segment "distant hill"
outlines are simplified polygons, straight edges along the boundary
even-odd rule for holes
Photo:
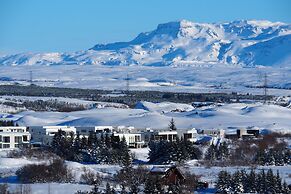
[[[24,53],[0,57],[0,65],[52,65],[67,64],[94,65],[125,66],[132,65],[155,66],[186,66],[222,64],[247,67],[258,66],[271,66],[280,67],[288,66],[291,61],[291,25],[279,22],[248,20],[242,20],[225,23],[215,23],[211,24],[205,23],[195,23],[185,20],[157,25],[159,26],[152,31],[139,34],[136,38],[128,42],[119,42],[107,44],[98,44],[87,50],[70,53]]]

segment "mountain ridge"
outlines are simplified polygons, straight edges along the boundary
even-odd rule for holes
[[[159,24],[155,30],[141,33],[135,38],[128,42],[120,42],[105,44],[98,44],[87,50],[69,53],[22,53],[0,57],[0,65],[58,65],[62,64],[67,65],[74,64],[85,65],[89,64],[96,65],[105,65],[114,66],[119,65],[124,66],[133,65],[156,66],[170,66],[222,64],[233,65],[239,65],[244,67],[263,66],[286,66],[290,64],[291,60],[291,25],[279,22],[272,22],[264,20],[238,20],[230,22],[218,23],[196,23],[185,20]]]

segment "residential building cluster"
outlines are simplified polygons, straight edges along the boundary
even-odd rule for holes
[[[162,140],[171,141],[176,141],[177,137],[185,139],[198,144],[214,144],[218,142],[223,138],[247,138],[258,137],[260,130],[256,128],[246,129],[237,129],[227,133],[225,129],[208,129],[198,130],[194,128],[189,130],[154,130],[149,128],[143,129],[137,129],[133,127],[119,126],[115,127],[111,126],[78,127],[72,126],[35,126],[23,127],[8,126],[6,127],[0,127],[0,149],[5,149],[18,148],[21,146],[50,146],[56,133],[60,130],[67,136],[71,136],[75,137],[78,133],[82,139],[82,137],[88,137],[90,133],[96,134],[97,138],[108,135],[118,136],[121,140],[124,137],[127,143],[130,148],[139,148],[146,147],[151,140],[158,141]]]

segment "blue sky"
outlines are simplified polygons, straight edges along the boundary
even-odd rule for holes
[[[158,24],[178,20],[185,19],[197,22],[218,22],[235,20],[240,19],[265,19],[273,21],[279,21],[291,23],[291,13],[290,15],[291,4],[291,0],[192,0],[86,0],[0,0],[0,54],[9,54],[21,52],[42,52],[61,51],[61,52],[82,50],[87,49],[98,43],[105,43],[119,41],[127,41],[132,39],[141,32],[154,30]]]

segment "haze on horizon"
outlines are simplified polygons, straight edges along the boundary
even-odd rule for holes
[[[61,1],[53,0],[48,1],[28,0],[24,1],[18,0],[0,0],[0,54],[10,54],[22,52],[67,52],[87,49],[93,46],[97,43],[106,43],[120,41],[128,41],[132,39],[141,32],[149,31],[156,28],[157,24],[184,19],[196,22],[224,22],[245,19],[268,20],[275,22],[278,21],[287,23],[291,23],[291,14],[289,9],[291,6],[291,1],[285,0],[246,0],[242,1],[222,0],[218,1],[214,0],[195,1],[187,0],[176,1],[162,0],[133,1],[127,0],[123,1],[105,0],[96,1],[92,0],[83,1],[73,0],[65,0]]]

